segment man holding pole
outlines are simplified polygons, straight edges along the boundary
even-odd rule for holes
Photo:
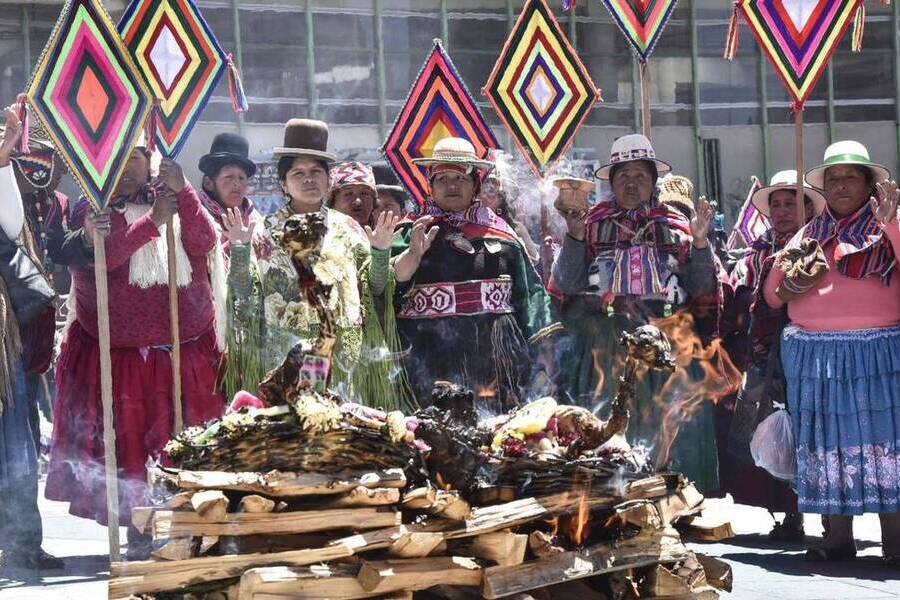
[[[81,245],[82,262],[72,265],[74,306],[65,334],[58,363],[56,414],[46,495],[50,499],[70,502],[70,513],[106,523],[103,428],[102,423],[98,303],[93,261],[95,235],[98,230],[105,242],[114,425],[119,479],[118,508],[123,523],[129,523],[131,508],[146,502],[146,458],[158,454],[178,423],[173,395],[173,333],[170,326],[169,262],[166,236],[168,227],[174,227],[175,245],[174,278],[177,290],[183,407],[181,416],[187,426],[222,415],[224,402],[215,382],[222,350],[216,340],[214,311],[207,256],[217,245],[216,227],[177,163],[164,158],[157,177],[151,181],[151,154],[142,146],[133,151],[108,211],[94,216],[85,201],[73,209],[72,222],[78,228],[67,235],[65,246]],[[133,556],[147,553],[138,532],[129,529],[129,553]]]

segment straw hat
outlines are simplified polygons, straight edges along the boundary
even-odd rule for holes
[[[283,146],[274,148],[273,153],[274,157],[288,156],[307,157],[325,161],[330,164],[336,162],[336,155],[327,151],[327,147],[329,132],[327,124],[322,121],[309,119],[291,119],[285,124]]]
[[[608,164],[601,167],[595,172],[595,177],[602,180],[609,180],[611,168],[617,165],[635,161],[648,161],[654,163],[658,174],[662,175],[671,171],[671,166],[663,161],[657,159],[653,148],[649,140],[643,134],[631,134],[620,137],[613,143]]]
[[[684,207],[689,214],[694,209],[693,197],[694,185],[690,179],[682,175],[675,175],[670,173],[659,180],[659,200],[664,203]]]
[[[764,215],[768,217],[770,213],[769,201],[772,193],[781,190],[795,191],[797,183],[797,174],[796,170],[784,170],[777,173],[772,177],[769,185],[758,190],[751,196],[751,201],[756,208]],[[817,189],[807,183],[804,188],[804,192],[805,196],[809,197],[813,204],[817,215],[822,213],[826,206],[826,201],[824,195]]]
[[[463,138],[450,137],[439,140],[435,145],[431,157],[413,159],[414,164],[430,167],[442,164],[447,164],[472,167],[476,169],[489,170],[493,169],[494,165],[491,161],[485,160],[479,158],[472,143]]]
[[[824,155],[824,163],[806,172],[806,179],[811,185],[820,189],[824,189],[824,175],[827,168],[838,165],[858,165],[869,169],[873,173],[875,182],[880,182],[891,178],[891,172],[882,165],[871,162],[867,148],[859,142],[851,140],[845,140],[833,143],[826,148]]]

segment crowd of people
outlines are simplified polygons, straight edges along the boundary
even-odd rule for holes
[[[302,295],[295,266],[280,242],[285,223],[296,214],[319,214],[326,230],[314,272],[329,288],[335,340],[330,385],[340,396],[372,406],[411,411],[427,403],[435,381],[449,380],[474,390],[485,412],[507,411],[543,395],[600,410],[615,392],[622,332],[683,314],[700,346],[721,342],[745,378],[737,392],[684,413],[663,465],[683,472],[708,493],[731,493],[736,500],[786,515],[772,530],[773,540],[801,540],[804,513],[824,514],[827,536],[807,554],[815,560],[853,557],[852,515],[880,514],[886,560],[900,565],[900,296],[895,275],[900,238],[897,185],[859,142],[840,142],[827,148],[823,164],[809,172],[803,198],[797,198],[797,172],[781,171],[751,199],[771,227],[747,248],[726,250],[713,239],[714,207],[655,153],[648,138],[635,134],[617,139],[595,177],[609,185],[592,200],[558,205],[566,230],[559,240],[536,235],[516,219],[518,188],[464,139],[444,138],[419,163],[428,179],[430,196],[418,206],[395,181],[377,180],[371,164],[339,161],[328,145],[327,123],[295,118],[285,124],[283,145],[273,150],[285,203],[274,214],[259,214],[247,194],[256,169],[246,138],[220,133],[198,163],[202,178],[193,185],[175,160],[161,160],[143,144],[133,150],[108,208],[97,213],[84,198],[72,201],[57,191],[66,164],[40,131],[29,132],[27,152],[16,148],[23,126],[10,106],[0,144],[0,395],[0,541],[7,563],[30,568],[56,568],[60,561],[42,551],[37,497],[39,447],[37,402],[43,375],[52,369],[54,396],[46,498],[67,502],[73,515],[106,522],[95,243],[105,246],[121,520],[146,500],[146,463],[159,456],[174,427],[170,281],[177,283],[183,423],[188,427],[222,415],[233,398],[255,390],[296,344],[311,344],[321,333],[320,313]],[[779,480],[753,464],[747,443],[759,422],[783,403],[791,414],[797,469],[792,481]],[[626,438],[654,449],[677,396],[664,373],[643,375]],[[148,539],[129,528],[129,554],[135,557],[149,552]],[[165,244],[168,226],[175,233],[174,263]],[[689,361],[684,371],[704,373]]]

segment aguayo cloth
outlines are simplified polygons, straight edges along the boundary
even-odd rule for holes
[[[822,332],[807,331],[790,325],[783,333],[782,357],[788,385],[788,404],[792,419],[797,452],[797,485],[800,512],[853,515],[900,511],[900,326],[876,329]]]
[[[531,377],[531,347],[561,328],[551,314],[549,298],[516,235],[506,227],[501,229],[485,225],[497,217],[486,207],[470,213],[441,213],[435,206],[432,210],[440,231],[411,281],[399,285],[395,298],[398,328],[405,353],[407,372],[419,402],[427,402],[435,380],[449,380],[466,386],[490,400],[488,409],[505,410],[524,400],[524,389]],[[403,222],[395,236],[393,254],[400,254],[409,246],[412,222]]]
[[[842,274],[850,278],[861,279],[871,275],[879,276],[885,285],[889,285],[896,260],[891,244],[885,237],[868,203],[864,203],[856,213],[840,219],[834,218],[828,209],[810,221],[803,230],[803,237],[817,239],[823,248],[833,239],[837,240],[834,249],[834,260]]]

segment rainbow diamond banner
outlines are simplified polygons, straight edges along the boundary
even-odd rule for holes
[[[104,208],[114,192],[129,157],[141,134],[152,104],[152,97],[110,19],[99,0],[68,0],[64,6],[35,70],[27,91],[28,100],[89,200],[97,210]]]
[[[433,48],[416,79],[395,123],[382,149],[389,163],[417,203],[423,205],[428,195],[428,181],[425,167],[413,164],[413,159],[430,157],[437,141],[446,137],[460,137],[470,141],[480,157],[486,156],[489,149],[496,149],[500,146],[439,40],[435,39]]]
[[[801,108],[820,77],[847,28],[853,21],[854,16],[862,0],[738,0],[737,5],[762,48],[787,88],[796,105]]]
[[[182,147],[226,69],[227,57],[193,0],[131,0],[118,25],[119,32],[140,71],[158,102],[155,135],[156,146],[164,156],[175,158]]]
[[[620,29],[638,56],[641,62],[646,62],[652,52],[670,17],[678,0],[602,0],[604,4]]]
[[[567,149],[595,103],[602,98],[575,51],[571,46],[545,0],[527,0],[482,91],[486,96],[520,148],[538,177],[542,177],[548,166],[554,164]]]

